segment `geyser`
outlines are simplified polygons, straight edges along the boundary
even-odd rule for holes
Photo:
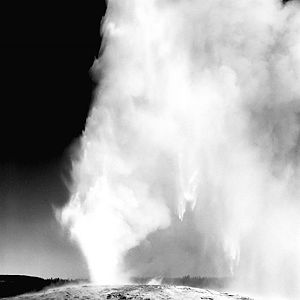
[[[217,276],[234,274],[238,288],[246,288],[259,292],[270,292],[295,295],[300,293],[300,212],[299,191],[300,107],[300,6],[295,0],[284,6],[279,0],[206,0],[110,0],[102,27],[103,38],[102,55],[94,64],[93,69],[100,81],[86,126],[73,160],[71,196],[70,201],[61,211],[61,221],[69,228],[73,238],[78,242],[87,260],[92,280],[106,284],[127,282],[131,276],[171,276],[191,274]]]

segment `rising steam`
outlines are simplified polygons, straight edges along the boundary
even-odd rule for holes
[[[98,90],[72,167],[73,183],[70,202],[62,210],[61,218],[79,244],[87,260],[92,280],[101,283],[117,283],[129,281],[130,276],[171,276],[191,274],[216,276],[235,275],[238,286],[265,292],[271,291],[287,295],[300,293],[300,187],[299,183],[300,111],[300,6],[293,1],[284,6],[277,0],[110,0],[102,27],[103,37],[102,54],[92,67],[99,78]]]

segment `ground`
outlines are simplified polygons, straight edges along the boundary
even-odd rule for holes
[[[48,300],[61,300],[86,299],[84,300],[93,299],[109,299],[114,300],[118,299],[129,300],[162,300],[166,299],[185,300],[224,300],[228,299],[237,300],[254,300],[249,298],[227,293],[221,293],[211,290],[195,288],[183,286],[157,285],[133,285],[109,287],[107,286],[98,286],[86,284],[82,284],[80,285],[66,286],[48,289],[42,292],[23,295],[11,298],[9,299],[24,300],[31,300],[35,299]]]

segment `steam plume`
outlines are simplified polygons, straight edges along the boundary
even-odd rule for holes
[[[110,0],[102,28],[103,36],[102,54],[92,67],[99,78],[98,90],[73,163],[73,183],[70,201],[62,211],[61,218],[81,247],[89,266],[92,279],[100,283],[113,283],[126,282],[131,275],[172,276],[189,274],[206,275],[235,275],[238,279],[237,284],[265,292],[270,290],[287,295],[300,293],[300,204],[299,200],[300,86],[300,8],[296,1],[283,6],[279,0],[206,0]]]

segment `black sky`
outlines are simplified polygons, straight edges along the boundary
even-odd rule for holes
[[[105,10],[102,0],[99,5],[78,5],[73,3],[70,7],[37,5],[30,7],[26,5],[16,7],[12,5],[1,10],[0,24],[1,32],[0,39],[1,45],[0,68],[1,80],[1,132],[2,140],[0,161],[15,161],[27,163],[45,162],[60,156],[73,139],[79,135],[83,129],[90,102],[93,83],[89,75],[89,69],[98,53],[100,45],[100,22]]]
[[[95,84],[91,78],[90,69],[98,54],[101,42],[100,33],[100,23],[105,11],[105,1],[99,1],[96,5],[89,2],[74,2],[68,6],[42,2],[38,4],[14,3],[0,7],[0,128],[1,132],[0,153],[0,273],[18,273],[42,276],[81,277],[87,276],[86,266],[80,252],[67,236],[55,219],[53,207],[62,205],[68,200],[68,192],[62,177],[68,173],[68,148],[80,135],[83,130],[90,105]]]

